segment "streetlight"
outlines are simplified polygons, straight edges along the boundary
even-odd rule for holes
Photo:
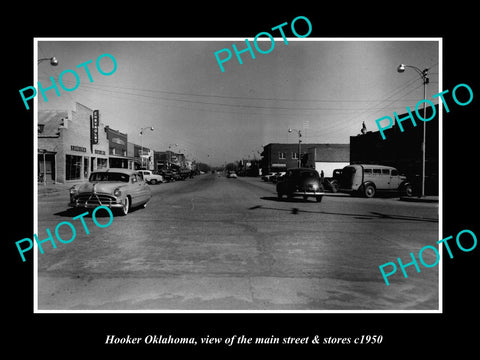
[[[423,130],[422,153],[422,178],[421,193],[421,197],[425,197],[425,179],[426,147],[426,123],[427,122],[423,121]],[[415,70],[419,74],[423,81],[424,89],[424,99],[426,99],[426,87],[429,82],[428,73],[429,68],[424,69],[423,71],[416,67],[410,65],[400,64],[397,68],[398,73],[403,73],[407,67]],[[423,104],[423,118],[426,119],[426,101]]]
[[[150,126],[151,127],[147,127],[141,128],[140,132],[141,138],[141,156],[140,154],[141,160],[141,165],[142,169],[144,167],[143,162],[143,131],[147,129],[150,129],[152,132],[154,129],[154,128]]]
[[[290,134],[292,131],[296,131],[298,134],[299,139],[298,142],[298,168],[302,167],[301,166],[301,137],[302,135],[300,130],[289,128],[288,131]]]
[[[43,58],[39,59],[38,58],[37,65],[44,61],[50,60],[48,61],[50,61],[50,65],[55,66],[59,65],[58,64],[58,61],[56,57],[52,57],[50,58]]]

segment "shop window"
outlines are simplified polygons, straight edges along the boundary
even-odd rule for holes
[[[286,156],[285,152],[280,152],[278,153],[279,159],[286,159]]]
[[[107,159],[102,158],[98,158],[97,161],[97,169],[107,168],[108,167],[107,163]]]
[[[81,178],[82,156],[66,155],[66,180],[77,180]]]

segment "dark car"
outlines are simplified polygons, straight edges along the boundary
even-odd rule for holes
[[[309,168],[295,168],[287,170],[286,174],[282,177],[280,179],[276,186],[277,194],[280,199],[285,195],[289,198],[296,196],[302,196],[305,200],[309,197],[316,197],[317,202],[321,202],[323,196],[325,192],[318,173],[316,170]]]

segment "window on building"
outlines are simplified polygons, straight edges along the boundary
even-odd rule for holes
[[[298,153],[296,152],[292,152],[292,159],[298,159]]]
[[[97,169],[107,168],[108,167],[107,163],[107,159],[102,158],[98,158],[97,161]]]
[[[77,180],[81,178],[81,174],[82,158],[81,156],[67,155],[66,156],[66,180]]]
[[[284,152],[279,152],[278,155],[279,159],[286,159],[286,153]]]

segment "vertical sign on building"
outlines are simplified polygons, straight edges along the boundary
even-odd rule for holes
[[[99,117],[99,110],[94,110],[93,113],[91,120],[91,144],[98,144],[98,137]]]

